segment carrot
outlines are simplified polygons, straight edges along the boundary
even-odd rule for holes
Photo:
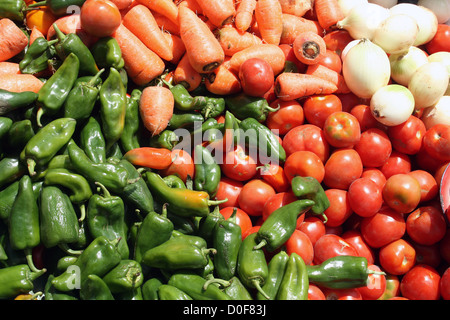
[[[178,3],[178,7],[181,6],[186,6],[193,11],[198,15],[203,15],[203,11],[198,2],[196,1],[198,0],[183,0]]]
[[[163,34],[167,41],[170,49],[172,53],[172,58],[169,62],[176,65],[184,55],[186,50],[184,43],[178,35],[171,34],[167,32],[163,32]]]
[[[214,94],[221,95],[229,95],[237,93],[241,91],[241,86],[239,78],[236,74],[230,70],[229,60],[229,56],[220,66],[211,73],[206,76],[205,81],[205,86],[208,91]]]
[[[256,44],[262,44],[262,39],[255,35],[249,32],[245,31],[240,31],[236,28],[232,26],[226,26],[216,30],[215,34],[226,56],[231,56],[237,52]]]
[[[308,74],[292,73],[287,73],[287,72],[279,75],[275,80],[274,88],[276,96],[281,100],[286,101],[319,94],[330,94],[336,92],[337,88],[335,84],[330,81]]]
[[[154,52],[161,58],[164,60],[169,61],[173,59],[173,55],[168,43],[163,33],[159,27],[150,10],[145,5],[136,5],[123,17],[122,24],[146,45],[150,49]]]
[[[189,91],[195,90],[202,82],[202,75],[192,68],[191,64],[190,64],[188,56],[185,53],[177,65],[174,71],[173,75],[173,79],[175,84],[183,84],[187,89]]]
[[[186,47],[186,53],[192,66],[197,72],[202,73],[211,72],[221,64],[223,63],[225,55],[223,50],[213,33],[203,21],[191,10],[182,5],[179,9],[179,16],[180,36]]]
[[[0,75],[16,74],[20,74],[21,72],[20,73],[19,63],[14,62],[2,61],[4,62],[0,62]]]
[[[314,10],[318,21],[320,25],[323,29],[328,30],[333,26],[339,21],[345,17],[343,13],[339,4],[338,0],[315,0],[314,5]]]
[[[344,77],[339,73],[327,67],[320,64],[316,64],[314,65],[309,65],[305,73],[316,76],[329,81],[333,82],[337,87],[336,93],[350,93],[350,89],[346,85]]]
[[[116,5],[119,10],[122,10],[127,8],[132,4],[133,0],[109,0],[112,2]]]
[[[0,76],[0,89],[1,89],[13,92],[18,92],[31,91],[37,93],[44,83],[33,75],[29,74],[4,74]]]
[[[299,34],[295,39],[292,46],[294,54],[299,61],[307,65],[317,64],[320,60],[324,58],[326,51],[326,44],[323,38],[317,34],[311,31],[307,31]]]
[[[121,24],[115,32],[113,36],[117,41],[122,52],[122,56],[125,63],[124,67],[128,75],[136,85],[145,85],[163,73],[165,66],[164,62],[158,55],[148,48],[130,31],[122,24]]]
[[[251,58],[260,58],[267,61],[272,67],[274,74],[276,75],[282,72],[285,66],[286,59],[283,50],[276,45],[263,43],[264,44],[254,45],[238,52],[233,55],[230,60],[230,69],[233,71],[238,73],[241,65],[243,62]]]
[[[235,19],[235,25],[237,29],[241,31],[245,31],[248,30],[252,23],[254,12],[256,5],[257,0],[240,0],[237,5]]]
[[[199,0],[198,3],[202,10],[203,15],[205,15],[216,27],[220,27],[232,21],[236,13],[236,12],[233,0]]]
[[[75,33],[79,36],[85,45],[89,47],[96,42],[98,38],[91,35],[87,32],[81,28],[80,14],[73,14],[65,16],[58,19],[54,22],[57,26],[64,34]],[[55,38],[56,34],[52,24],[48,29],[47,36],[48,40]]]
[[[35,26],[31,29],[29,40],[29,45],[31,45],[33,43],[36,38],[43,37],[45,38],[44,34]]]
[[[172,33],[170,34],[174,34],[179,35],[179,28],[178,24],[173,23],[172,21],[165,16],[155,11],[151,10],[152,13],[158,25],[162,31],[166,31]]]
[[[290,14],[282,14],[283,22],[283,29],[280,41],[281,44],[293,44],[294,41],[298,34],[306,31],[310,31],[318,34],[322,34],[323,30],[317,21],[312,20]]]
[[[171,0],[137,0],[140,4],[144,5],[153,11],[157,12],[166,17],[173,23],[178,26],[178,8],[175,3]]]
[[[14,22],[8,18],[4,18],[0,20],[0,61],[6,61],[15,56],[21,52],[25,49],[28,43],[28,38]]]
[[[169,122],[173,114],[174,108],[174,98],[172,92],[167,87],[159,86],[148,86],[143,89],[139,104],[139,110],[144,126],[153,136],[158,134],[167,128]]]
[[[278,0],[258,0],[255,9],[255,19],[258,24],[259,31],[263,40],[268,43],[277,45],[280,43],[281,35],[283,30],[282,11],[281,6]]]
[[[312,9],[312,0],[279,0],[282,10],[283,13],[292,14],[301,17],[307,12]]]

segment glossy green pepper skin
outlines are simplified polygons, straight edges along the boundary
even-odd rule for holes
[[[101,236],[94,239],[90,243],[82,252],[75,263],[64,272],[56,277],[51,281],[52,285],[59,291],[66,292],[82,287],[84,282],[90,274],[94,274],[100,277],[102,277],[116,266],[121,260],[121,256],[117,248],[118,238],[111,241],[103,236]]]
[[[284,273],[277,295],[277,300],[308,300],[308,295],[309,283],[308,274],[305,263],[301,256],[294,252],[293,251],[290,255],[286,265],[285,273]]]
[[[54,247],[60,245],[67,245],[76,242],[78,238],[79,227],[78,222],[78,218],[69,196],[64,193],[61,189],[56,186],[45,186],[42,188],[39,205],[40,212],[39,219],[41,235],[41,243],[47,248]]]
[[[194,190],[204,191],[208,193],[210,197],[214,197],[218,189],[221,177],[221,169],[214,158],[209,150],[201,145],[195,146],[194,157],[195,172],[194,177]]]
[[[292,191],[297,198],[302,199],[311,199],[316,203],[311,207],[311,211],[313,214],[322,216],[325,222],[328,220],[324,212],[330,205],[330,202],[321,184],[313,177],[309,177],[295,176],[291,181]]]
[[[35,288],[34,281],[39,277],[45,273],[44,269],[37,272],[30,270],[29,266],[25,264],[20,264],[12,266],[1,268],[0,271],[0,283],[2,284],[0,287],[0,299],[9,299],[14,297],[20,294],[27,293]]]
[[[5,186],[15,181],[23,176],[26,172],[26,168],[17,156],[7,156],[0,160],[0,188]]]
[[[268,265],[269,273],[265,283],[262,288],[263,290],[271,300],[275,300],[277,296],[283,277],[285,273],[287,263],[289,259],[289,255],[284,251],[280,251],[271,258]],[[256,298],[259,300],[266,300],[268,299],[258,292]]]
[[[166,129],[159,134],[154,136],[150,138],[149,145],[150,147],[161,148],[165,148],[171,150],[175,147],[179,139],[175,132],[171,130]]]
[[[106,142],[106,148],[107,150],[111,148],[115,142],[119,141],[124,129],[127,103],[126,88],[123,83],[119,71],[114,68],[110,68],[108,76],[102,85],[99,92],[100,108],[100,114],[103,132]]]
[[[22,0],[3,0],[0,4],[0,18],[6,18],[10,19],[14,21],[21,22],[24,20],[24,14],[23,12],[26,7],[26,3]]]
[[[36,173],[35,168],[44,166],[69,142],[76,128],[76,121],[71,118],[59,118],[52,121],[40,130],[29,140],[20,154],[20,159],[22,163],[27,165],[29,173],[33,176]]]
[[[116,39],[110,36],[101,38],[95,43],[94,43],[90,49],[95,60],[99,68],[107,68],[112,67],[118,70],[124,68],[124,62],[121,51],[120,47]]]
[[[179,289],[184,292],[194,300],[231,300],[231,298],[218,287],[214,285],[209,285],[205,290],[204,286],[207,280],[199,275],[187,273],[174,273],[169,279],[168,284],[178,288]]]
[[[1,138],[6,135],[10,129],[13,123],[13,121],[11,118],[7,117],[0,117],[0,138]]]
[[[43,71],[48,69],[49,65],[48,60],[52,59],[56,52],[53,45],[58,41],[56,40],[49,41],[43,37],[37,37],[34,41],[29,47],[26,52],[23,58],[19,63],[19,68],[21,73],[30,74],[35,74]]]
[[[86,213],[86,218],[88,229],[92,237],[95,238],[103,236],[110,240],[120,239],[117,245],[117,248],[123,260],[129,258],[129,248],[127,242],[127,236],[125,227],[125,207],[122,198],[111,194],[107,188],[99,183],[95,183],[100,187],[102,194],[95,194],[91,196],[88,202]]]
[[[177,300],[193,300],[192,298],[185,293],[179,289],[173,286],[166,284],[162,284],[158,289],[158,294],[159,300],[172,300],[170,301]]]
[[[122,148],[124,152],[140,147],[139,137],[138,134],[141,127],[139,112],[139,103],[142,92],[138,89],[133,89],[129,97],[127,97],[127,102],[125,116],[125,122],[123,131],[120,137],[120,143]]]
[[[260,248],[265,247],[270,252],[271,252],[281,247],[289,238],[295,230],[297,221],[299,215],[303,214],[310,209],[314,202],[308,199],[304,199],[302,200],[296,200],[277,209],[265,220],[256,234],[256,240],[260,243],[255,247]]]
[[[242,92],[237,94],[225,97],[225,103],[228,110],[235,115],[237,119],[242,120],[249,118],[253,118],[262,123],[266,120],[269,112],[272,112],[277,110],[270,107],[266,99],[261,97],[255,97],[249,96]]]
[[[124,259],[119,262],[119,264],[107,273],[102,279],[107,285],[110,289],[113,294],[127,292],[139,287],[143,284],[144,280],[142,269],[141,265],[137,261],[129,259]]]
[[[106,143],[102,131],[100,122],[94,117],[90,116],[82,128],[79,136],[80,142],[80,146],[90,160],[95,163],[102,163],[106,162],[107,158],[106,153]]]
[[[6,187],[0,191],[0,218],[6,222],[10,215],[11,209],[17,196],[19,188],[19,181],[15,181]],[[36,199],[38,198],[43,182],[39,181],[33,183],[33,191]]]
[[[163,285],[163,282],[159,279],[154,277],[149,279],[144,282],[141,288],[142,290],[143,299],[146,300],[157,300],[159,299],[158,294],[158,290],[161,285]]]
[[[13,150],[22,150],[28,142],[35,134],[33,123],[29,119],[25,119],[14,122],[8,132],[8,143],[9,147]]]
[[[115,299],[110,289],[103,279],[95,274],[92,274],[88,276],[80,290],[80,300],[93,300],[100,301],[115,300]]]
[[[223,215],[220,212],[220,207],[216,206],[214,210],[209,214],[205,217],[200,218],[197,234],[201,237],[206,240],[209,246],[213,246],[213,235],[215,234],[215,230],[219,222],[225,220]]]
[[[38,93],[30,91],[18,92],[11,92],[0,88],[0,116],[5,115],[15,110],[21,109],[26,107],[32,104],[36,101],[38,97]]]
[[[55,278],[55,274],[49,274],[46,282],[44,288],[44,300],[57,300],[55,301],[64,300],[68,300],[72,301],[74,300],[78,300],[78,299],[77,295],[72,292],[61,292],[55,289],[52,285],[51,281]]]
[[[234,300],[253,300],[253,297],[237,276],[233,276],[229,281],[229,285],[226,286],[223,290],[224,292]]]
[[[174,113],[171,118],[168,124],[167,129],[169,130],[173,130],[181,128],[186,128],[194,126],[195,123],[203,123],[204,119],[204,118],[201,114],[194,111],[190,111],[192,112],[178,113]]]

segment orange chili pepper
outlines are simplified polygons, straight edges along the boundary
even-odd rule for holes
[[[164,148],[144,147],[139,147],[131,150],[125,153],[124,158],[130,162],[135,165],[149,168],[159,170],[168,168],[172,163],[172,151],[168,149]]]
[[[35,27],[45,36],[46,36],[51,25],[55,22],[57,18],[50,10],[45,7],[39,7],[35,10],[31,10],[27,12],[26,17],[26,25],[31,31]],[[29,4],[36,2],[28,0]]]

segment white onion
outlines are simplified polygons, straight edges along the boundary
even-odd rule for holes
[[[361,40],[360,39],[357,39],[350,41],[344,48],[341,53],[341,61],[343,61],[344,60],[346,55],[351,48],[358,44]]]
[[[431,54],[428,58],[428,61],[433,62],[442,62],[446,67],[450,78],[450,52],[442,51]],[[449,85],[444,95],[450,95],[450,82]]]
[[[417,5],[426,7],[427,8],[434,12],[437,18],[438,22],[438,23],[442,23],[442,24],[446,22],[450,19],[450,0],[419,0],[417,4]]]
[[[380,5],[386,8],[390,8],[398,3],[398,0],[369,0],[370,3],[372,3]]]
[[[353,8],[358,5],[364,4],[368,3],[368,0],[338,0],[338,3],[341,10],[344,16],[347,16],[351,10]]]
[[[438,102],[447,90],[449,82],[448,72],[445,66],[442,62],[429,62],[418,68],[413,75],[408,85],[408,87],[414,97],[416,104],[415,109],[421,109],[431,106]]]
[[[430,9],[410,3],[400,3],[389,9],[392,14],[406,14],[410,16],[416,20],[419,29],[414,45],[419,46],[428,42],[433,38],[436,33],[437,29],[438,22],[436,16]]]
[[[366,38],[358,41],[358,43],[348,50],[343,60],[342,72],[345,82],[350,90],[357,96],[361,98],[369,98],[380,88],[388,84],[391,72],[389,60],[386,53],[378,46]]]
[[[391,84],[378,89],[373,95],[370,101],[370,109],[374,117],[381,123],[387,126],[393,126],[398,125],[406,121],[411,115],[414,110],[415,103],[412,93],[404,86],[396,84]]]
[[[436,104],[432,106],[425,109],[421,117],[421,119],[424,123],[427,130],[436,124],[443,124],[450,125],[450,96],[442,96]]]
[[[427,56],[425,52],[421,49],[412,45],[407,52],[398,54],[393,54],[389,56],[389,59],[391,67],[391,76],[394,81],[399,84],[406,86],[408,86],[410,79],[416,70],[421,66],[425,64],[429,61]]]
[[[380,24],[389,16],[389,9],[388,9],[376,4],[369,3],[365,4],[359,5],[351,9],[347,16],[336,24],[337,28],[347,30],[353,39],[361,39],[365,38],[371,40],[375,31],[379,28]]]
[[[415,42],[418,32],[418,26],[415,19],[405,14],[392,14],[382,22],[379,28],[375,32],[373,38],[373,42],[381,47],[386,53],[395,54],[406,52]]]

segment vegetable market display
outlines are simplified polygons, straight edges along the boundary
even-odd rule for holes
[[[0,5],[0,296],[1,300],[424,300],[450,300],[450,210],[442,207],[439,189],[443,175],[450,162],[450,1],[252,0],[182,0],[178,1],[116,0],[4,0]]]

